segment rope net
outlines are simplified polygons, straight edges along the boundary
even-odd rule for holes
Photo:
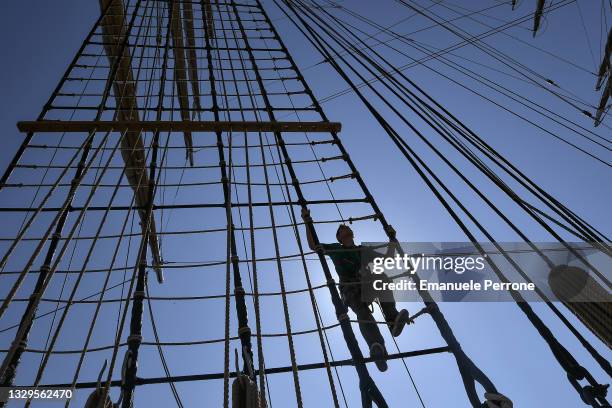
[[[369,241],[396,241],[396,237],[337,135],[340,125],[329,120],[307,84],[260,1],[100,0],[100,15],[36,121],[18,124],[27,136],[0,181],[0,210],[7,220],[1,233],[0,290],[0,384],[29,386],[60,385],[85,389],[65,405],[82,406],[95,388],[126,408],[141,404],[191,406],[205,400],[208,406],[232,406],[231,383],[239,370],[257,385],[261,406],[388,406],[385,397],[401,392],[403,403],[426,406],[408,365],[438,367],[436,381],[445,384],[445,392],[480,408],[483,391],[497,395],[496,387],[465,354],[444,317],[427,292],[421,292],[425,304],[409,305],[414,318],[421,316],[409,350],[402,350],[390,335],[380,310],[374,313],[389,350],[389,377],[403,380],[386,382],[372,367],[355,321],[340,299],[334,276],[322,251],[311,251],[306,240],[306,229],[330,242],[339,223],[350,223],[357,236],[367,236]],[[404,104],[547,231],[556,234],[549,221],[586,241],[593,241],[609,252],[604,236],[541,189],[403,75],[393,65],[358,38],[359,31],[326,10],[347,10],[335,3],[273,1],[344,80],[359,97],[470,238],[474,237],[446,201],[447,195],[483,235],[494,240],[380,114],[393,112],[434,150],[434,146],[395,107]],[[499,168],[511,177],[546,211],[530,205],[498,176]],[[527,305],[520,308],[543,336],[550,331]],[[568,352],[552,339],[546,339],[560,360]],[[574,131],[602,147],[595,134],[582,128]],[[410,6],[411,10],[436,22],[426,11]],[[358,91],[365,86],[376,98],[367,98]],[[430,59],[441,56],[440,50],[428,50]],[[388,27],[375,28],[398,37]],[[466,184],[471,181],[452,166]],[[367,17],[350,15],[371,25]],[[522,239],[521,231],[504,218]],[[589,384],[598,385],[587,371]],[[309,209],[311,218],[299,215]]]
[[[7,221],[2,233],[2,325],[0,329],[3,383],[34,386],[61,384],[91,389],[97,386],[124,407],[140,401],[135,387],[147,387],[160,403],[180,406],[204,395],[209,406],[229,406],[229,382],[238,363],[257,382],[264,403],[301,406],[315,400],[334,407],[361,400],[360,380],[375,389],[349,322],[337,321],[339,295],[323,258],[307,248],[300,210],[309,208],[317,232],[333,238],[338,223],[350,222],[357,233],[366,232],[373,239],[386,239],[378,210],[335,133],[315,128],[329,123],[259,2],[101,0],[102,13],[39,116],[37,131],[30,131],[3,179],[1,194]],[[195,130],[195,122],[275,123],[290,112],[299,124],[314,123],[315,131],[304,132],[300,126],[282,132],[226,129],[208,132]],[[391,353],[389,360],[450,351],[435,335],[429,348]],[[68,404],[83,407],[89,393],[80,391]],[[67,122],[84,124],[87,130],[52,128]],[[177,123],[177,130],[154,130],[163,123]],[[346,350],[346,335],[353,344]],[[379,324],[387,325],[377,311]],[[236,362],[233,349],[241,351]],[[392,364],[391,370],[405,370]]]

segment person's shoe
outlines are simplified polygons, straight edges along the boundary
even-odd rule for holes
[[[508,397],[503,394],[496,393],[490,392],[485,392],[485,399],[486,397],[485,406],[488,408],[511,408],[514,406]]]
[[[398,337],[401,333],[403,330],[404,326],[410,322],[409,314],[407,310],[406,309],[402,309],[398,314],[395,319],[392,328],[391,332],[394,337]]]
[[[513,408],[513,402],[508,398],[502,394],[498,393],[485,393],[484,395],[486,400],[485,403],[487,408]]]
[[[388,366],[385,358],[387,354],[385,348],[380,343],[375,343],[370,346],[370,356],[374,361],[379,371],[384,372],[387,370]]]

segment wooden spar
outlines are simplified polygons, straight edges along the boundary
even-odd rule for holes
[[[196,49],[195,31],[193,22],[194,18],[193,10],[191,2],[184,2],[182,6],[184,24],[184,28],[187,44],[186,54],[187,58],[189,78],[192,89],[192,97],[194,102],[194,106],[197,112],[201,108],[199,84],[197,60]]]
[[[602,119],[607,107],[607,103],[612,93],[612,75],[608,75],[608,79],[600,100],[595,116],[595,126],[597,126],[601,123]]]
[[[187,72],[184,49],[183,28],[180,13],[180,3],[175,1],[172,5],[172,16],[171,35],[173,43],[172,51],[174,56],[174,66],[173,70],[174,78],[174,82],[176,86],[181,118],[184,121],[190,121],[189,110],[189,97],[187,83]],[[191,131],[186,128],[183,132],[186,151],[186,156],[189,160],[190,165],[193,166],[193,147]]]
[[[595,90],[600,90],[604,82],[606,74],[608,78],[601,97],[595,116],[595,127],[600,124],[607,106],[608,101],[612,92],[612,73],[610,60],[612,55],[612,27],[609,32],[606,44],[604,51],[604,55],[599,69],[597,82]]]
[[[598,77],[597,82],[595,88],[596,90],[600,90],[606,75],[610,70],[611,63],[610,60],[612,56],[612,28],[611,26],[608,36],[605,48],[604,49],[604,55],[602,59],[598,73]]]
[[[541,20],[543,13],[545,2],[544,0],[537,0],[536,10],[534,14],[533,34],[534,38],[540,26]]]
[[[135,120],[111,121],[68,121],[40,120],[38,121],[24,121],[16,123],[18,128],[21,132],[35,132],[39,133],[50,132],[69,132],[112,131],[119,132],[126,131],[130,132],[175,131],[222,132],[322,132],[340,132],[342,125],[338,122],[319,121],[315,122],[294,122],[224,121],[139,121]]]
[[[214,39],[215,37],[214,21],[212,12],[212,8],[211,1],[214,1],[212,0],[204,0],[205,7],[206,25],[207,35],[209,39]]]
[[[549,286],[557,298],[594,334],[609,348],[612,348],[612,314],[612,307],[611,296],[603,286],[583,269],[574,266],[558,265],[551,270],[548,279]]]
[[[119,64],[113,86],[117,109],[117,122],[111,121],[106,123],[139,123],[139,119],[136,94],[137,90],[132,70],[132,60],[130,51],[128,47],[124,47],[122,52],[115,39],[126,36],[125,8],[122,0],[115,0],[110,6],[109,12],[105,15],[100,24],[106,53],[112,66],[115,62],[115,58],[119,58]],[[137,128],[124,127],[120,130],[126,132],[121,141],[121,154],[126,166],[125,175],[134,192],[136,206],[144,208],[149,196],[149,181],[146,169],[146,161],[143,142],[140,132]],[[154,269],[157,275],[158,282],[163,282],[163,273],[161,267],[161,258],[158,243],[155,220],[151,219],[149,230],[149,246],[152,254]],[[145,215],[144,211],[139,211],[144,234],[146,228]],[[99,0],[102,11],[109,4],[109,0]],[[39,121],[35,124],[50,123],[46,121]]]

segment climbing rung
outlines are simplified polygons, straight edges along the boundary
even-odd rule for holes
[[[224,372],[217,373],[195,374],[167,377],[136,378],[136,385],[161,384],[172,382],[187,382],[224,379]],[[438,347],[404,352],[388,354],[384,360],[391,360],[422,356],[450,352],[452,352],[447,345],[442,347]],[[301,372],[309,370],[323,369],[327,366],[322,362],[317,363],[301,364],[297,365],[297,370]],[[293,370],[293,366],[284,366],[282,367],[265,368],[265,374],[274,374],[287,373]],[[355,364],[354,360],[347,359],[328,362],[331,367],[351,366]],[[78,389],[93,388],[97,387],[97,382],[79,382],[73,385]],[[70,384],[47,384],[40,387],[53,388],[59,388],[73,386]],[[121,386],[121,380],[113,380],[110,385],[113,386]],[[375,359],[369,358],[365,358],[361,361],[365,363],[373,363]],[[230,377],[235,377],[236,373],[232,370],[229,374]],[[259,374],[259,370],[255,370],[255,375]]]
[[[37,121],[22,121],[17,123],[18,129],[22,132],[97,132],[114,131],[120,132],[127,131],[173,131],[182,132],[186,131],[213,132],[307,132],[338,132],[342,129],[340,122],[280,122],[240,121],[72,121],[41,120]]]

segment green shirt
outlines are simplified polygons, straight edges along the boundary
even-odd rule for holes
[[[368,247],[358,246],[347,248],[338,243],[333,243],[331,244],[321,244],[324,250],[326,255],[330,257],[338,275],[341,283],[346,282],[355,282],[360,280],[360,273],[362,262],[364,266],[369,263],[374,257],[378,256],[375,251]],[[364,256],[368,258],[362,260]]]

